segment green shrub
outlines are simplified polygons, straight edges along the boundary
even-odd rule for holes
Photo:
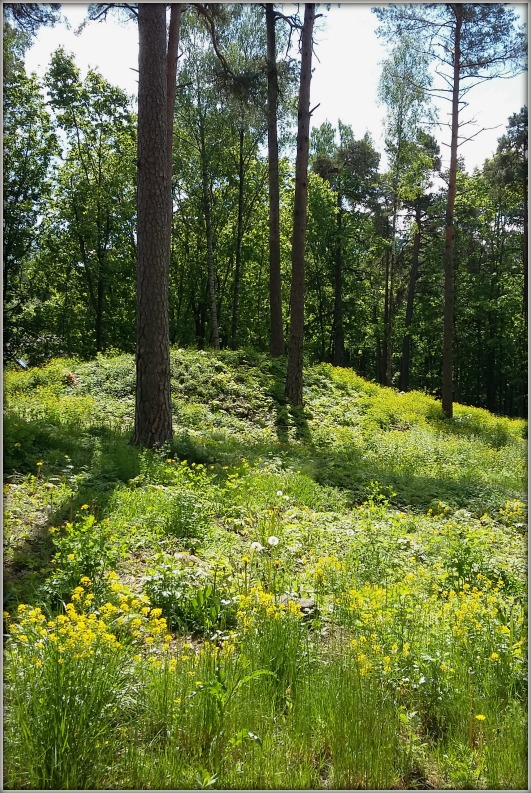
[[[232,628],[235,624],[236,602],[232,594],[217,586],[215,578],[209,575],[201,568],[175,565],[170,562],[162,562],[143,579],[143,587],[151,602],[162,609],[169,623],[173,628],[183,632],[191,632],[199,634],[210,634]]]

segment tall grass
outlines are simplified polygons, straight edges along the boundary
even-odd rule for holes
[[[177,423],[174,443],[154,452],[129,447],[126,429],[132,416],[134,372],[130,356],[102,357],[91,363],[64,361],[6,377],[5,590],[5,781],[11,789],[275,789],[526,788],[527,745],[525,424],[457,405],[453,422],[444,420],[437,402],[423,393],[400,394],[364,381],[352,372],[322,365],[307,370],[305,412],[293,415],[281,401],[280,366],[264,357],[235,353],[201,354],[174,349],[172,359]]]

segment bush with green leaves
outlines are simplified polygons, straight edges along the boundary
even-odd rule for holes
[[[236,600],[233,594],[218,584],[214,575],[202,566],[190,565],[180,565],[170,561],[161,561],[143,579],[143,589],[152,603],[161,608],[170,625],[176,630],[201,634],[209,634],[225,631],[235,626]]]
[[[74,522],[68,522],[60,529],[54,526],[50,529],[56,551],[52,559],[53,573],[39,586],[39,593],[41,598],[55,607],[65,601],[82,576],[88,576],[93,582],[93,591],[100,601],[108,594],[109,586],[105,573],[114,567],[122,553],[122,548],[112,542],[108,521],[97,522],[94,515],[88,514]]]

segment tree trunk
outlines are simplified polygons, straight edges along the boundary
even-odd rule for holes
[[[399,390],[406,392],[409,388],[409,378],[411,347],[411,339],[410,330],[412,323],[415,290],[419,272],[420,242],[421,208],[419,199],[416,203],[415,211],[416,231],[413,244],[412,261],[408,288],[402,348],[402,353],[399,383]]]
[[[267,110],[268,128],[268,168],[269,190],[269,281],[270,303],[270,352],[273,357],[278,357],[284,354],[284,341],[282,309],[280,254],[279,186],[278,144],[277,129],[278,77],[277,73],[274,4],[266,2],[267,64],[268,88]]]
[[[142,3],[138,6],[139,41],[138,132],[137,236],[137,304],[136,397],[134,443],[150,447],[161,445],[172,438],[168,309],[169,265],[171,226],[170,201],[171,182],[168,155],[166,25],[166,5]]]
[[[306,3],[305,8],[304,23],[302,32],[300,85],[298,107],[298,127],[295,178],[294,214],[292,244],[291,313],[286,386],[286,397],[293,406],[303,406],[303,344],[304,322],[304,288],[305,266],[304,258],[305,250],[307,217],[308,171],[310,114],[310,94],[313,30],[315,15],[315,3]]]
[[[243,154],[244,138],[244,129],[240,127],[239,134],[239,172],[238,195],[238,209],[235,260],[234,290],[233,297],[232,325],[231,330],[231,349],[237,349],[237,335],[239,308],[239,301],[241,282],[241,253],[243,234],[243,209],[244,187],[244,158]]]
[[[344,336],[343,311],[343,297],[342,293],[343,287],[342,254],[342,203],[341,190],[338,188],[337,207],[337,224],[336,231],[337,237],[336,244],[334,268],[334,299],[333,322],[333,364],[337,366],[343,366],[345,357]]]
[[[443,413],[448,419],[453,417],[453,341],[454,317],[454,211],[457,181],[457,159],[459,116],[459,95],[460,73],[461,33],[463,10],[461,3],[452,5],[456,20],[454,36],[454,51],[451,130],[450,163],[449,181],[445,222],[444,288],[443,352],[442,365],[442,407]]]

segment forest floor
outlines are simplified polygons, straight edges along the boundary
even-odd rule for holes
[[[214,353],[172,349],[174,441],[155,453],[130,446],[134,408],[134,362],[131,355],[100,356],[92,362],[61,359],[39,368],[4,373],[4,699],[4,783],[7,789],[527,789],[527,599],[526,422],[495,416],[482,409],[456,405],[453,420],[443,419],[440,403],[419,391],[403,394],[365,381],[351,371],[322,364],[305,368],[305,409],[292,410],[283,399],[285,363],[248,351]]]

